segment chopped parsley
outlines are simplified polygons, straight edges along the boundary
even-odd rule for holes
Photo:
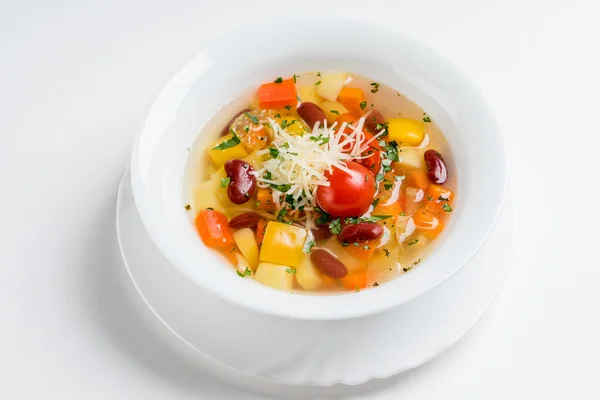
[[[321,142],[320,144],[322,145],[328,143],[330,139],[329,137],[324,137],[323,134],[319,134],[319,136],[310,136],[309,139],[316,142],[320,141]]]
[[[315,240],[310,240],[306,242],[303,248],[303,252],[306,253],[310,253],[316,244]]]
[[[372,203],[372,207],[375,208],[376,208],[379,202],[380,202],[380,198],[376,198]]]
[[[276,158],[278,157],[280,153],[278,149],[274,148],[269,148],[269,155],[274,158]]]
[[[386,256],[386,257],[390,257],[391,253],[389,250],[384,248],[383,250]]]
[[[206,210],[211,210],[211,211],[215,209],[211,207],[207,207]]]
[[[367,103],[368,102],[364,101],[359,104],[362,111],[363,110],[366,108],[367,104]]]
[[[379,286],[378,282],[376,282],[372,285],[375,287],[378,287]]]
[[[277,216],[277,220],[282,222],[287,213],[287,209],[286,208],[282,208],[278,213]]]
[[[432,122],[431,121],[430,117],[427,115],[426,115],[422,118],[423,122],[428,123]]]
[[[368,217],[359,217],[360,221],[365,222],[375,222],[387,219],[393,217],[390,215],[372,215]]]
[[[417,239],[414,240],[408,243],[409,246],[411,246],[418,243],[420,241]]]
[[[412,266],[408,266],[410,267],[404,267],[403,270],[405,272],[407,272],[411,270],[412,268]]]
[[[293,76],[293,82],[296,83],[297,77],[297,76],[295,73]]]
[[[190,204],[186,204],[185,207],[186,210],[189,211],[191,210],[191,206]]]
[[[406,215],[405,212],[401,212],[399,215],[401,216],[405,216]]]
[[[278,77],[274,82],[277,83],[282,83],[283,80],[282,77]]]
[[[384,186],[385,190],[389,190],[392,189],[393,185],[388,179],[384,179]]]
[[[448,203],[445,203],[442,207],[442,209],[446,212],[452,212],[452,209]]]
[[[320,85],[321,83],[320,79],[319,81],[316,82],[315,85],[316,86]]]
[[[333,114],[339,115],[339,111],[335,110],[331,110],[329,111]]]
[[[339,234],[341,231],[341,225],[340,218],[336,218],[338,219],[333,220],[328,226],[332,234]]]
[[[238,275],[239,276],[243,278],[252,274],[252,271],[248,268],[246,266],[246,270],[245,268],[244,272],[240,272],[239,270],[236,271]]]
[[[441,196],[437,199],[440,201],[444,202],[448,202],[449,200],[449,198],[446,198],[442,196]]]
[[[376,175],[376,183],[378,183],[384,180],[384,174],[382,173],[380,173]]]
[[[233,136],[232,138],[224,141],[214,148],[212,149],[215,150],[224,150],[239,145],[241,142],[239,138],[232,129],[230,131]]]
[[[386,145],[382,146],[382,148],[386,150],[383,154],[384,157],[392,161],[397,162],[399,161],[398,150],[398,145],[396,141],[391,141]]]
[[[275,113],[275,118],[281,118],[281,114],[277,113],[276,115]]]
[[[225,177],[227,178],[222,178],[220,184],[221,187],[227,187],[229,185],[231,178],[229,177]]]
[[[244,114],[251,120],[253,124],[258,125],[259,123],[259,121],[257,117],[251,114],[247,113]]]
[[[283,107],[289,111],[290,109],[291,111],[291,105],[287,105]]]
[[[373,82],[370,84],[372,88],[371,91],[371,93],[377,93],[379,89],[380,84],[375,82]]]
[[[286,268],[286,272],[288,273],[295,274],[297,273],[297,269],[295,268],[288,268],[290,267]]]
[[[317,207],[316,206],[314,210],[320,214],[319,218],[314,222],[318,225],[321,225],[326,223],[329,221],[330,215],[326,212],[321,209],[322,208]]]
[[[346,247],[347,246],[350,244],[347,242],[342,242],[342,244],[341,242],[342,246]]]

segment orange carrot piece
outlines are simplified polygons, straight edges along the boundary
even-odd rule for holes
[[[359,246],[356,246],[352,243],[345,247],[345,250],[349,252],[355,259],[359,261],[366,266],[371,259],[376,249],[378,243],[378,239],[373,241],[367,241],[359,243]]]
[[[358,120],[359,118],[357,117],[353,114],[349,112],[348,113],[344,113],[339,116],[336,118],[336,122],[338,123],[337,127],[341,126],[341,124],[345,122],[348,124],[352,124]]]
[[[228,224],[228,220],[226,216],[218,211],[210,210],[201,210],[198,214],[195,220],[196,226],[201,238],[206,246],[219,250],[227,254],[231,252],[235,249],[235,244],[232,231]]]
[[[431,184],[427,189],[426,194],[429,196],[434,200],[440,200],[440,198],[449,200],[450,201],[452,200],[453,194],[450,190],[443,186],[435,184]]]
[[[259,103],[261,108],[274,109],[278,109],[287,106],[293,106],[297,103],[296,88],[293,79],[286,79],[278,83],[276,82],[265,83],[260,86],[258,91]]]
[[[257,208],[267,211],[275,211],[277,206],[273,203],[272,190],[268,188],[258,188],[257,193]]]
[[[363,271],[346,275],[345,277],[341,279],[343,285],[345,289],[352,290],[358,290],[366,288],[367,282],[367,276],[366,271]]]
[[[263,241],[266,229],[268,222],[265,218],[261,218],[258,223],[256,233],[256,239],[259,246],[261,246]]]
[[[392,217],[391,222],[404,210],[401,203],[401,199],[389,205],[382,205],[381,203],[385,203],[384,200],[377,205],[372,213],[374,215],[391,215]]]
[[[408,181],[409,186],[416,187],[425,191],[429,187],[430,183],[426,172],[422,170],[414,170],[409,174]]]
[[[249,129],[249,131],[239,135],[244,146],[248,153],[251,153],[256,150],[260,150],[266,148],[268,144],[268,134],[264,126],[260,126],[260,128],[256,129]]]
[[[413,216],[413,221],[417,229],[424,235],[429,239],[433,240],[442,232],[444,228],[444,224],[442,219],[437,217],[429,211],[423,209],[419,209]]]
[[[343,87],[340,92],[338,97],[338,101],[347,108],[350,112],[355,115],[362,116],[364,112],[364,109],[366,106],[365,96],[363,90],[359,88]],[[361,102],[364,105],[361,108]]]

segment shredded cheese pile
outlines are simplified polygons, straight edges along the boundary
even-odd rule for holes
[[[337,122],[328,127],[326,120],[322,127],[318,121],[312,131],[301,135],[291,134],[274,121],[269,119],[274,135],[273,141],[270,147],[257,153],[261,155],[269,155],[273,157],[262,164],[262,168],[254,172],[259,187],[268,187],[273,189],[273,201],[279,209],[283,207],[283,202],[289,203],[292,198],[293,207],[302,211],[312,211],[316,205],[315,195],[318,187],[330,185],[325,175],[326,171],[333,172],[333,167],[350,172],[344,161],[370,157],[361,155],[370,148],[372,142],[385,133],[384,129],[365,143],[365,136],[362,130],[364,123],[364,116],[354,125],[349,125],[345,122],[337,129]]]

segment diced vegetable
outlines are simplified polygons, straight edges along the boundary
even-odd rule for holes
[[[267,226],[260,253],[260,261],[272,262],[295,267],[299,264],[303,256],[302,251],[306,237],[306,231],[301,228],[283,223],[274,221],[270,221]]]
[[[236,244],[238,248],[243,255],[247,261],[250,267],[253,271],[255,270],[259,260],[259,251],[257,242],[255,236],[254,232],[249,228],[243,228],[233,233],[233,237]]]
[[[424,197],[424,193],[422,189],[415,188],[411,187],[407,187],[406,190],[405,201],[405,205],[404,209],[406,215],[410,216],[414,214],[417,210],[420,204]]]
[[[193,202],[195,210],[202,210],[208,208],[212,208],[218,211],[223,211],[223,208],[217,196],[217,192],[213,188],[213,184],[211,180],[209,180],[202,183],[196,187],[193,191]]]
[[[348,124],[353,124],[360,119],[351,113],[349,111],[348,113],[344,113],[337,117],[335,121],[339,124],[337,125],[340,126],[345,122]]]
[[[339,93],[338,101],[346,107],[352,114],[360,116],[364,114],[364,110],[366,106],[365,97],[363,90],[359,88],[343,87]]]
[[[451,202],[453,194],[450,190],[443,186],[435,184],[431,184],[427,189],[426,194],[435,200],[441,200],[445,199]]]
[[[441,233],[444,227],[443,220],[439,219],[429,212],[425,210],[421,209],[414,215],[413,220],[417,229],[424,235],[429,239],[433,240]]]
[[[416,228],[415,224],[411,216],[397,216],[395,224],[396,234],[396,238],[399,244],[405,242],[408,237],[413,234]]]
[[[258,188],[257,193],[257,208],[267,211],[273,211],[277,210],[276,205],[273,201],[273,191],[268,188]]]
[[[399,200],[389,205],[382,205],[385,204],[383,201],[380,201],[374,209],[372,213],[374,215],[391,215],[393,219],[402,212],[403,212],[403,208]]]
[[[220,167],[224,165],[228,160],[233,159],[245,158],[248,154],[245,149],[245,148],[241,143],[221,150],[215,148],[222,145],[226,142],[233,139],[233,134],[228,134],[217,141],[217,142],[209,152],[211,159],[215,166]]]
[[[430,182],[426,172],[422,170],[415,170],[410,172],[408,177],[407,184],[414,186],[425,191],[430,184]]]
[[[301,261],[296,268],[296,281],[303,289],[308,290],[313,290],[319,288],[323,284],[323,280],[321,275],[312,262],[309,254],[304,254]]]
[[[262,163],[264,159],[263,155],[258,155],[257,152],[253,152],[244,158],[245,162],[246,160],[255,170],[259,170],[262,166]],[[223,171],[224,173],[224,168]]]
[[[417,146],[423,141],[425,132],[425,126],[423,122],[406,118],[391,118],[387,120],[388,124],[388,128],[389,140],[393,140],[400,144],[400,143],[405,146]]]
[[[338,240],[328,240],[326,244],[323,247],[329,250],[338,257],[338,259],[341,263],[345,265],[349,273],[353,273],[357,271],[366,267],[368,263],[363,260],[359,260],[352,255],[347,249],[349,247],[354,245],[349,243],[348,242],[347,246],[342,245]]]
[[[348,110],[340,103],[333,101],[323,101],[320,106],[323,112],[325,113],[328,123],[331,124],[342,114],[348,113]]]
[[[232,253],[235,249],[235,244],[232,231],[228,224],[228,219],[223,213],[212,210],[203,210],[198,213],[195,221],[197,229],[202,239],[206,246],[219,250],[225,253]]]
[[[321,82],[317,85],[317,93],[322,97],[332,102],[336,101],[341,90],[344,85],[348,75],[347,73],[323,73],[319,78],[319,82]]]
[[[373,256],[375,250],[378,243],[378,239],[373,241],[367,241],[359,243],[357,247],[354,243],[349,244],[345,249],[357,260],[364,264],[368,264]]]
[[[256,236],[256,240],[259,247],[262,245],[266,231],[266,229],[268,222],[265,218],[261,218],[258,223],[257,227]]]
[[[313,85],[307,85],[305,86],[300,86],[298,90],[299,96],[302,102],[311,102],[319,106],[324,99],[317,94],[317,86]]]
[[[283,128],[289,133],[297,135],[301,135],[305,133],[309,130],[305,123],[301,119],[289,116],[278,120],[278,122],[282,128]]]
[[[260,86],[258,93],[260,107],[268,109],[279,109],[288,106],[295,106],[297,104],[296,91],[295,85],[292,78],[283,80],[279,83],[275,82],[266,83]]]
[[[287,266],[268,262],[261,262],[258,266],[254,275],[255,280],[265,285],[281,290],[290,291],[293,289],[294,273],[288,272],[291,269]]]
[[[366,288],[367,282],[367,274],[366,270],[347,275],[343,278],[341,280],[344,287],[349,290],[358,290]]]
[[[399,154],[399,161],[393,163],[394,168],[395,167],[421,169],[423,165],[423,152],[418,149],[408,149],[404,148]]]
[[[268,136],[267,129],[263,125],[256,127],[258,126],[246,127],[249,129],[247,131],[240,135],[241,140],[244,145],[245,149],[248,153],[266,148],[268,144]]]

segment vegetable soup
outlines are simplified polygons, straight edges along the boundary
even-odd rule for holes
[[[276,79],[261,85],[256,92],[239,98],[219,111],[200,137],[214,138],[209,147],[195,145],[191,152],[187,168],[193,170],[191,201],[185,207],[194,219],[199,236],[206,246],[220,252],[233,266],[232,273],[284,291],[323,292],[356,291],[378,286],[413,269],[433,250],[452,213],[456,184],[450,149],[440,129],[422,109],[394,89],[354,74],[310,72]]]

